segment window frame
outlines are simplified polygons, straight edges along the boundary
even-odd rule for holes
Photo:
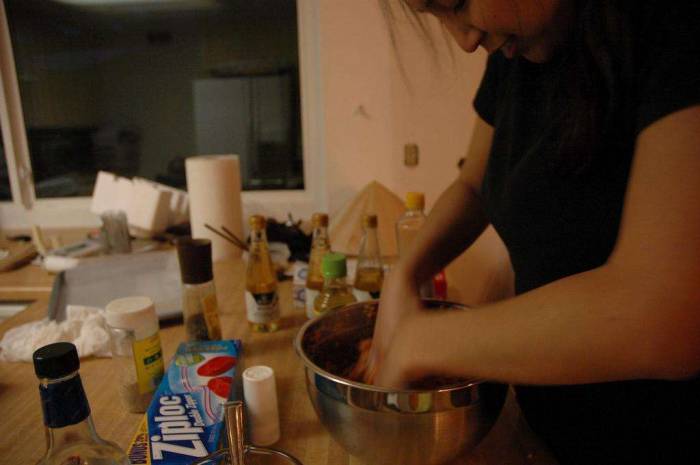
[[[52,228],[91,227],[99,226],[99,218],[89,211],[91,197],[36,199],[25,125],[9,28],[3,0],[0,3],[0,120],[13,201],[0,201],[0,227],[4,229],[25,229],[35,225]],[[297,19],[304,184],[304,190],[243,191],[242,198],[244,215],[258,213],[284,220],[291,211],[295,218],[309,217],[313,211],[326,211],[328,203],[324,183],[323,106],[321,80],[320,29],[319,0],[297,0]]]

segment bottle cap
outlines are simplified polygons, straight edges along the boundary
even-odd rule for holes
[[[255,445],[265,446],[270,445],[278,441],[280,436],[279,418],[275,377],[273,369],[267,366],[260,366],[248,367],[243,373],[243,388],[250,426],[251,442]]]
[[[362,221],[363,227],[368,228],[377,228],[378,221],[377,216],[378,215],[372,214],[365,214]]]
[[[55,379],[64,377],[78,370],[80,366],[79,358],[76,347],[72,343],[66,342],[57,342],[42,347],[36,350],[33,354],[33,362],[35,372],[38,378],[44,378]]]
[[[260,215],[252,215],[249,219],[249,223],[252,229],[258,230],[263,229],[265,228],[266,224],[266,219],[264,216]]]
[[[157,317],[153,301],[149,297],[136,296],[120,298],[110,301],[105,308],[105,319],[108,325],[114,328],[129,330],[136,332],[153,325],[153,321],[157,325]]]
[[[212,262],[212,250],[211,241],[207,239],[194,239],[190,237],[177,239],[176,243],[181,274],[182,281],[186,284],[198,284],[208,282],[213,279]]]
[[[325,278],[336,278],[345,277],[347,274],[346,258],[344,254],[331,252],[325,255],[322,260],[322,273]]]
[[[420,192],[408,192],[406,195],[405,205],[407,209],[414,210],[424,210],[424,194]]]
[[[312,226],[313,228],[322,227],[327,227],[328,225],[328,215],[324,213],[314,213],[312,216],[311,220]]]

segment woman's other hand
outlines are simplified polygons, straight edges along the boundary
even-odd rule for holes
[[[402,321],[413,315],[419,315],[422,311],[421,301],[415,281],[402,265],[398,264],[388,275],[384,283],[380,300],[373,338],[364,375],[365,382],[372,383],[377,372],[377,368],[381,363],[394,339],[395,331]]]
[[[424,344],[420,327],[424,316],[420,311],[403,316],[393,331],[391,342],[380,355],[371,359],[370,369],[367,374],[371,376],[371,384],[387,388],[403,389],[409,386],[412,382],[423,378],[430,374],[419,361],[428,351]]]

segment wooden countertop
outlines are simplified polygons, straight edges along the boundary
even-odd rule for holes
[[[306,465],[360,465],[359,461],[349,456],[331,438],[318,421],[306,393],[302,364],[293,351],[292,341],[305,318],[303,310],[294,309],[291,304],[291,282],[283,282],[280,287],[283,323],[280,331],[270,334],[255,334],[250,332],[246,322],[244,306],[244,264],[240,259],[215,264],[215,279],[224,337],[242,339],[245,365],[266,364],[276,371],[282,440],[274,446],[293,454]],[[34,464],[40,459],[45,449],[44,430],[36,379],[31,363],[0,363],[0,411],[4,413],[0,428],[0,463]],[[467,465],[518,465],[525,464],[548,465],[556,463],[526,425],[514,400],[509,396],[499,420],[486,438],[469,456],[453,463]],[[90,358],[81,361],[81,375],[98,433],[126,448],[142,415],[126,413],[120,406],[116,391],[115,372],[110,367],[111,360]],[[0,338],[10,328],[45,316],[53,278],[36,266],[27,266],[19,270],[0,274],[0,300],[28,299],[34,301],[27,309],[0,324]],[[165,359],[169,360],[184,337],[182,324],[161,327],[161,338]]]

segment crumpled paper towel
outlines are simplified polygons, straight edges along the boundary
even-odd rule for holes
[[[110,346],[110,338],[103,312],[100,308],[73,305],[67,305],[66,310],[66,319],[61,322],[45,319],[28,323],[8,330],[0,342],[0,359],[9,362],[23,361],[32,363],[32,356],[34,351],[42,346],[56,342],[72,342],[76,347],[80,358],[91,356],[106,357],[111,357]]]

